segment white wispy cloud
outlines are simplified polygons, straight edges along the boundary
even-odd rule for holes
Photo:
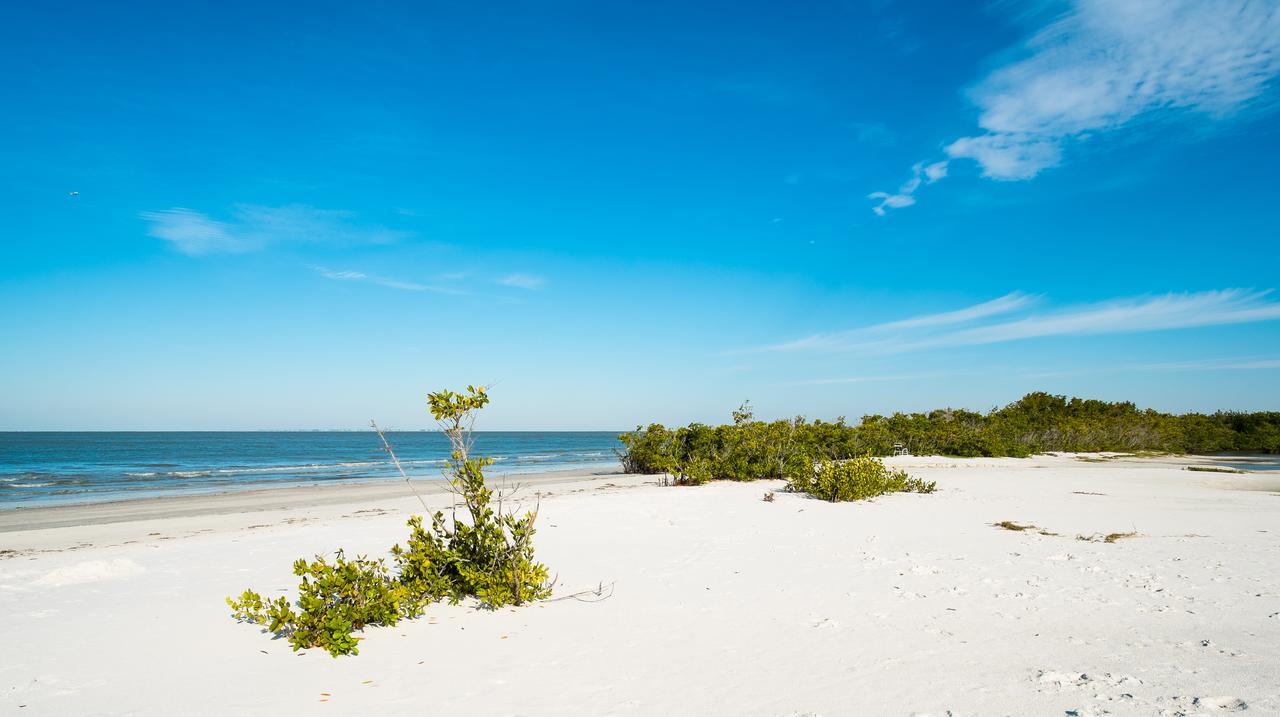
[[[1067,10],[1016,48],[1019,59],[994,70],[971,90],[981,132],[949,142],[945,149],[950,158],[975,160],[985,177],[1007,181],[1026,180],[1060,164],[1072,145],[1098,136],[1191,117],[1217,122],[1251,108],[1272,109],[1275,103],[1263,101],[1280,68],[1280,5],[1273,1],[1243,0],[1073,0]],[[900,199],[873,207],[877,213],[915,203]],[[878,193],[882,199],[911,193]]]
[[[957,310],[926,315],[876,325],[873,329],[882,330],[913,329],[960,324],[1009,313],[1028,307],[1037,302],[1040,298],[1017,291],[1013,291],[996,299]]]
[[[1145,332],[1266,321],[1280,319],[1280,302],[1269,300],[1272,291],[1228,289],[1224,290],[1125,298],[1078,305],[1011,318],[1009,314],[1030,309],[1035,299],[1019,293],[962,309],[849,330],[815,335],[764,347],[768,351],[824,350],[887,354],[951,347],[981,345],[1055,336],[1074,336]]]
[[[514,273],[490,279],[467,272],[452,272],[436,275],[432,279],[431,283],[399,279],[355,270],[337,270],[322,266],[308,267],[324,278],[339,281],[365,282],[393,289],[455,295],[474,295],[474,292],[461,287],[467,282],[475,283],[491,281],[499,285],[528,290],[534,290],[544,287],[547,282],[545,278],[537,275],[522,273]]]
[[[846,330],[812,335],[796,340],[763,347],[768,351],[837,350],[858,346],[882,345],[892,336],[916,330],[958,325],[1015,311],[1034,303],[1038,299],[1019,292],[1012,292],[999,298],[956,310],[925,315]]]
[[[924,167],[924,176],[928,183],[934,182],[944,178],[948,175],[948,167],[949,163],[946,161],[939,161],[930,164]]]
[[[1060,164],[1062,152],[1058,142],[1037,137],[1030,134],[1011,135],[1007,134],[988,134],[980,136],[960,138],[948,145],[946,151],[952,158],[966,158],[976,161],[982,168],[984,177],[1001,180],[1024,180],[1034,178],[1041,170]]]
[[[1280,11],[1276,3],[1253,0],[1077,0],[1071,10],[1033,36],[1025,45],[1026,57],[993,72],[972,91],[983,134],[958,139],[946,148],[950,157],[975,159],[989,178],[1007,180],[1027,179],[1060,162],[1065,145],[1089,135],[1118,130],[1142,119],[1158,120],[1190,111],[1216,120],[1231,115],[1259,97],[1280,69]]]
[[[144,212],[139,216],[150,223],[149,235],[167,241],[182,253],[194,256],[216,253],[236,253],[250,251],[256,248],[242,237],[236,236],[234,228],[223,222],[213,220],[203,214],[184,208],[177,207],[153,212]]]
[[[1047,378],[1068,376],[1091,375],[1103,373],[1154,372],[1169,372],[1173,373],[1192,372],[1280,370],[1280,358],[1237,357],[1235,358],[1216,358],[1174,362],[1156,362],[1082,368],[1075,368],[1068,370],[1038,371],[1019,374],[1019,378]]]
[[[878,215],[884,216],[887,210],[901,208],[913,205],[916,201],[913,195],[923,184],[931,184],[946,177],[948,173],[948,162],[944,160],[931,163],[919,162],[912,166],[912,177],[899,187],[898,191],[892,193],[883,191],[871,192],[867,198],[880,201],[872,210]]]
[[[524,273],[513,273],[496,279],[497,283],[505,286],[529,290],[536,290],[542,288],[547,283],[544,277],[536,275]]]
[[[313,269],[323,277],[336,280],[364,280],[369,277],[363,272],[351,271],[336,271],[321,267],[313,267]]]
[[[917,342],[918,347],[972,345],[987,344],[1050,336],[1130,333],[1256,322],[1280,318],[1280,304],[1266,300],[1271,291],[1227,290],[1122,299],[1085,305],[1051,313],[962,330]]]
[[[864,375],[830,378],[821,378],[784,382],[776,385],[783,386],[820,386],[886,382],[910,380],[924,380],[945,377],[950,378],[969,374],[953,372],[929,372],[931,373]]]
[[[1265,359],[1261,360],[1236,361],[1220,364],[1213,366],[1201,366],[1195,368],[1198,370],[1203,369],[1207,370],[1212,369],[1241,370],[1263,370],[1280,369],[1280,359]]]
[[[1019,379],[1035,379],[1116,373],[1161,372],[1178,373],[1191,372],[1280,370],[1280,358],[1237,357],[1233,358],[1216,358],[1175,362],[1161,362],[1098,366],[1057,370],[1024,370],[1018,371],[1006,366],[969,371],[958,371],[952,370],[902,374],[858,375],[842,377],[807,379],[784,382],[776,385],[783,386],[822,386],[900,381],[925,381],[939,379],[952,381],[958,377],[997,376],[1014,376]]]
[[[303,205],[272,207],[256,205],[236,205],[228,221],[216,220],[203,213],[180,207],[157,211],[142,212],[139,216],[150,224],[149,235],[168,241],[177,251],[194,256],[221,253],[240,253],[260,250],[272,245],[287,244],[319,244],[339,246],[392,243],[411,236],[408,232],[358,224],[352,212],[320,209]]]
[[[345,281],[366,282],[393,289],[455,295],[467,295],[471,292],[445,285],[421,283],[368,274],[360,271],[344,270],[335,270],[320,266],[309,267],[322,277],[337,281]]]

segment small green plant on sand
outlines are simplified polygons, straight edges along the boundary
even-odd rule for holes
[[[401,619],[420,616],[428,605],[444,599],[454,603],[468,597],[476,598],[482,606],[493,608],[545,598],[552,592],[547,567],[535,561],[532,540],[538,510],[519,516],[502,511],[502,495],[487,487],[482,470],[493,461],[471,457],[471,430],[477,412],[490,401],[484,389],[468,386],[466,394],[445,391],[429,394],[429,408],[451,443],[452,453],[444,475],[466,512],[465,520],[458,514],[457,503],[448,519],[441,510],[434,513],[428,527],[418,515],[408,521],[411,532],[406,547],[391,547],[395,570],[389,570],[384,560],[371,560],[363,556],[348,560],[340,549],[331,563],[320,555],[313,561],[301,559],[294,563],[294,574],[301,578],[296,604],[283,597],[265,601],[259,593],[247,589],[239,598],[227,598],[234,618],[264,626],[268,632],[287,637],[294,650],[321,646],[333,655],[358,654],[358,639],[353,633],[369,626],[394,625]]]
[[[815,465],[807,461],[801,462],[789,469],[787,477],[789,489],[832,502],[863,500],[890,493],[899,492],[933,493],[937,483],[913,477],[901,470],[888,468],[878,459],[869,455],[841,461],[820,461]]]
[[[235,618],[265,625],[268,631],[286,636],[295,650],[312,647],[323,647],[333,655],[358,653],[357,640],[351,633],[372,625],[395,625],[401,617],[411,617],[421,612],[426,599],[390,576],[383,560],[370,560],[362,556],[348,561],[340,549],[331,563],[320,555],[313,561],[298,559],[294,565],[294,574],[301,578],[296,608],[283,596],[267,602],[256,592],[247,589],[238,600],[227,598]]]
[[[534,560],[532,542],[538,510],[520,516],[501,512],[501,495],[497,510],[493,505],[495,494],[485,483],[483,469],[493,463],[491,458],[471,458],[471,427],[476,412],[485,406],[489,400],[484,388],[469,388],[467,395],[446,391],[430,395],[430,411],[441,425],[453,448],[448,475],[451,489],[464,505],[469,521],[459,520],[456,506],[449,520],[439,511],[432,515],[430,529],[424,527],[420,516],[410,519],[411,535],[406,549],[396,545],[392,551],[405,576],[427,588],[445,587],[444,597],[456,602],[465,597],[477,597],[485,606],[498,607],[540,599],[551,594],[547,568]]]

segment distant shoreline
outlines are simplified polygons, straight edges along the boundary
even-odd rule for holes
[[[359,503],[380,500],[412,498],[413,493],[402,479],[385,478],[370,480],[354,480],[313,484],[224,490],[217,492],[129,498],[107,501],[68,504],[25,506],[0,509],[0,533],[98,525],[146,520],[298,509]],[[504,474],[496,471],[489,477],[496,487],[504,483],[531,486],[570,483],[623,475],[620,468],[589,467],[539,472]],[[448,491],[442,479],[414,478],[413,489],[425,496],[441,495]]]
[[[279,433],[373,433],[369,427],[362,428],[286,429],[257,428],[253,429],[8,429],[0,430],[0,435],[7,434],[194,434],[211,433],[228,434]],[[525,434],[548,433],[607,433],[620,434],[632,429],[611,430],[607,429],[549,429],[545,430],[533,429],[477,429],[472,432],[478,434],[509,434],[514,433]],[[382,431],[388,435],[404,433],[440,433],[440,428],[387,428]]]
[[[281,486],[271,485],[159,496],[141,496],[94,502],[21,506],[0,508],[0,534],[59,528],[68,528],[203,516],[241,515],[270,511],[304,511],[312,508],[363,505],[378,501],[413,500],[413,490],[427,498],[447,494],[447,488],[441,479],[414,477],[412,491],[399,478],[371,478]],[[1270,463],[1269,456],[1185,455],[1131,457],[1126,454],[1052,452],[1043,457],[1155,466],[1182,467],[1186,464],[1216,466],[1257,462]],[[585,482],[611,477],[643,478],[643,474],[625,474],[620,465],[583,467],[523,473],[494,472],[490,477],[496,487],[504,484],[536,487]],[[942,456],[905,456],[901,459],[909,462],[928,461],[932,463],[947,461],[968,462],[1011,460],[1016,464],[1030,459],[967,459]],[[1280,474],[1275,468],[1255,468],[1245,472],[1258,477],[1273,477]],[[1243,477],[1206,473],[1199,476],[1234,483]],[[1275,489],[1268,480],[1264,489]]]
[[[219,494],[226,492],[360,482],[402,481],[401,473],[390,460],[375,432],[264,432],[0,433],[0,514],[8,510],[114,502],[137,499]],[[530,474],[567,470],[593,470],[617,466],[617,434],[609,432],[518,432],[492,431],[475,433],[477,452],[494,459],[493,473]],[[449,458],[450,446],[442,432],[392,432],[387,435],[404,469],[414,479],[438,480]]]

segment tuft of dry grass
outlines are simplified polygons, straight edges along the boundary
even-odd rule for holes
[[[1134,452],[1117,453],[1108,455],[1092,456],[1075,456],[1075,459],[1084,462],[1100,463],[1131,458],[1145,458],[1169,456],[1173,454],[1164,451],[1146,450],[1138,450]]]
[[[1053,532],[1033,524],[1024,524],[1007,520],[990,524],[994,527],[1005,530],[1017,532],[1033,531],[1042,536],[1057,537],[1062,537],[1060,533]],[[1080,541],[1113,544],[1120,540],[1135,537],[1139,535],[1135,530],[1131,532],[1118,532],[1106,534],[1097,533],[1088,535],[1076,534],[1076,539]]]
[[[1012,521],[1007,520],[991,524],[993,527],[1016,532],[1021,532],[1030,530],[1045,536],[1057,536],[1058,534],[1039,527],[1033,524],[1022,524]]]
[[[1082,535],[1077,535],[1076,539],[1081,541],[1099,543],[1113,544],[1122,539],[1133,538],[1139,534],[1135,531],[1130,532],[1102,534]]]
[[[993,526],[1007,530],[1019,532],[1034,528],[1035,526],[1029,524],[1024,525],[1011,521],[1002,521],[992,524]]]

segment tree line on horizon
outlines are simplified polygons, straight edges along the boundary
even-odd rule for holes
[[[1240,453],[1280,453],[1280,412],[1231,412],[1172,414],[1137,407],[1133,402],[1110,402],[1033,392],[1010,404],[986,413],[950,408],[927,412],[864,416],[857,425],[848,424],[843,417],[833,422],[797,418],[767,422],[755,420],[748,402],[732,413],[733,423],[715,426],[697,423],[673,428],[654,423],[620,435],[622,466],[627,473],[663,473],[677,477],[679,483],[698,483],[713,479],[744,480],[784,477],[798,465],[811,465],[816,461],[892,455],[900,448],[911,454],[965,457],[1024,457],[1047,452],[1153,452],[1187,454]]]

